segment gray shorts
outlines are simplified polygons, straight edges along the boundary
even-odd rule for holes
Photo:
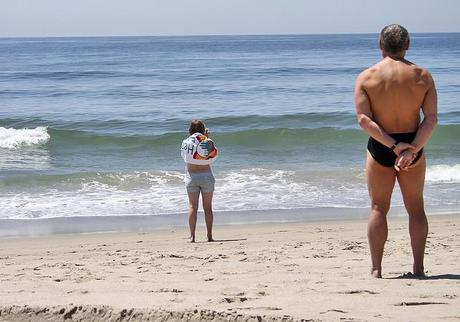
[[[215,179],[212,172],[195,172],[191,173],[186,170],[185,177],[185,181],[187,192],[200,192],[200,191],[205,193],[214,191]]]

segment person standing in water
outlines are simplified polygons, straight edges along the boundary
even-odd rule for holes
[[[384,58],[378,63],[362,72],[356,80],[355,93],[356,114],[359,124],[370,136],[367,147],[367,161],[366,168],[368,188],[371,201],[371,211],[368,227],[368,235],[372,264],[371,276],[382,278],[382,260],[384,248],[388,233],[387,220],[386,216],[389,210],[392,192],[397,179],[403,198],[404,204],[409,216],[409,229],[413,258],[413,276],[424,276],[424,254],[428,228],[428,223],[425,213],[423,196],[426,162],[423,148],[429,140],[437,123],[437,94],[433,78],[428,71],[405,59],[405,55],[410,43],[408,31],[400,25],[392,24],[383,28],[380,37],[380,47]],[[420,111],[423,115],[423,121],[420,120]]]
[[[215,179],[212,172],[211,163],[214,162],[218,154],[218,150],[210,137],[209,132],[204,123],[200,120],[193,120],[190,125],[189,130],[189,137],[182,142],[181,149],[181,155],[186,164],[185,175],[185,181],[189,202],[189,216],[190,242],[195,242],[195,234],[200,193],[201,193],[207,231],[207,240],[212,243],[213,239],[212,233],[213,219],[212,201],[215,183]]]

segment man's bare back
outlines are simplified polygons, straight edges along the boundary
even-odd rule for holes
[[[409,230],[414,261],[413,266],[413,275],[424,276],[424,267],[423,262],[428,226],[424,208],[423,193],[426,165],[423,150],[431,135],[437,122],[437,96],[433,79],[428,71],[408,61],[404,57],[409,47],[409,35],[406,29],[399,25],[389,25],[382,30],[380,42],[383,58],[379,63],[367,69],[358,76],[355,88],[355,97],[356,111],[359,124],[369,135],[366,171],[369,193],[371,200],[371,212],[368,227],[368,235],[372,264],[371,274],[375,277],[381,277],[383,252],[388,233],[386,216],[390,208],[391,196],[397,179],[403,196],[404,204],[409,216]],[[423,120],[420,119],[420,110],[423,114]]]
[[[362,81],[361,86],[366,93],[370,101],[370,105],[373,118],[387,133],[392,133],[415,132],[418,128],[420,121],[420,111],[426,94],[433,82],[430,74],[424,69],[404,59],[396,60],[390,57],[386,57],[380,62],[363,72],[361,77]]]
[[[398,163],[393,165],[407,170],[417,153],[421,151],[428,141],[434,128],[433,124],[437,123],[437,94],[431,74],[424,69],[408,61],[403,57],[384,55],[384,59],[375,65],[367,69],[359,75],[356,82],[355,97],[358,120],[362,128],[368,132],[372,138],[393,151],[399,158]],[[392,137],[392,133],[414,133],[414,137],[408,142],[402,142]],[[420,124],[420,113],[421,109],[424,115],[424,121]]]

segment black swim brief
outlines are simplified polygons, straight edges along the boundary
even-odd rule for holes
[[[374,139],[375,138],[370,137],[368,141],[367,149],[376,161],[383,166],[388,167],[394,167],[397,156],[390,148],[386,146]],[[408,143],[410,144],[414,139],[416,135],[416,132],[409,133],[400,133],[388,134],[398,142]],[[417,154],[411,165],[419,160],[423,153],[423,148]]]

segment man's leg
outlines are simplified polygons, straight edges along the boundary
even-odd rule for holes
[[[213,219],[212,200],[213,196],[213,192],[202,192],[203,210],[204,208],[206,226],[207,228],[207,237],[209,242],[213,241],[212,233]]]
[[[384,248],[388,233],[387,222],[386,216],[390,207],[391,197],[395,182],[395,171],[393,168],[385,167],[376,162],[368,152],[367,154],[367,163],[366,170],[369,194],[371,199],[371,212],[368,224],[368,237],[370,248],[372,264],[372,268],[371,272],[372,276],[380,278],[382,273],[381,266]]]
[[[424,263],[423,265],[426,240],[428,232],[428,224],[424,208],[423,191],[424,187],[426,163],[424,154],[408,171],[400,171],[397,175],[400,188],[402,193],[405,206],[409,216],[409,230],[414,261],[413,268],[413,274],[417,276],[424,276]]]
[[[188,192],[189,204],[189,220],[190,236],[190,240],[191,242],[195,242],[195,234],[197,219],[197,213],[198,209],[199,199],[200,192]]]

